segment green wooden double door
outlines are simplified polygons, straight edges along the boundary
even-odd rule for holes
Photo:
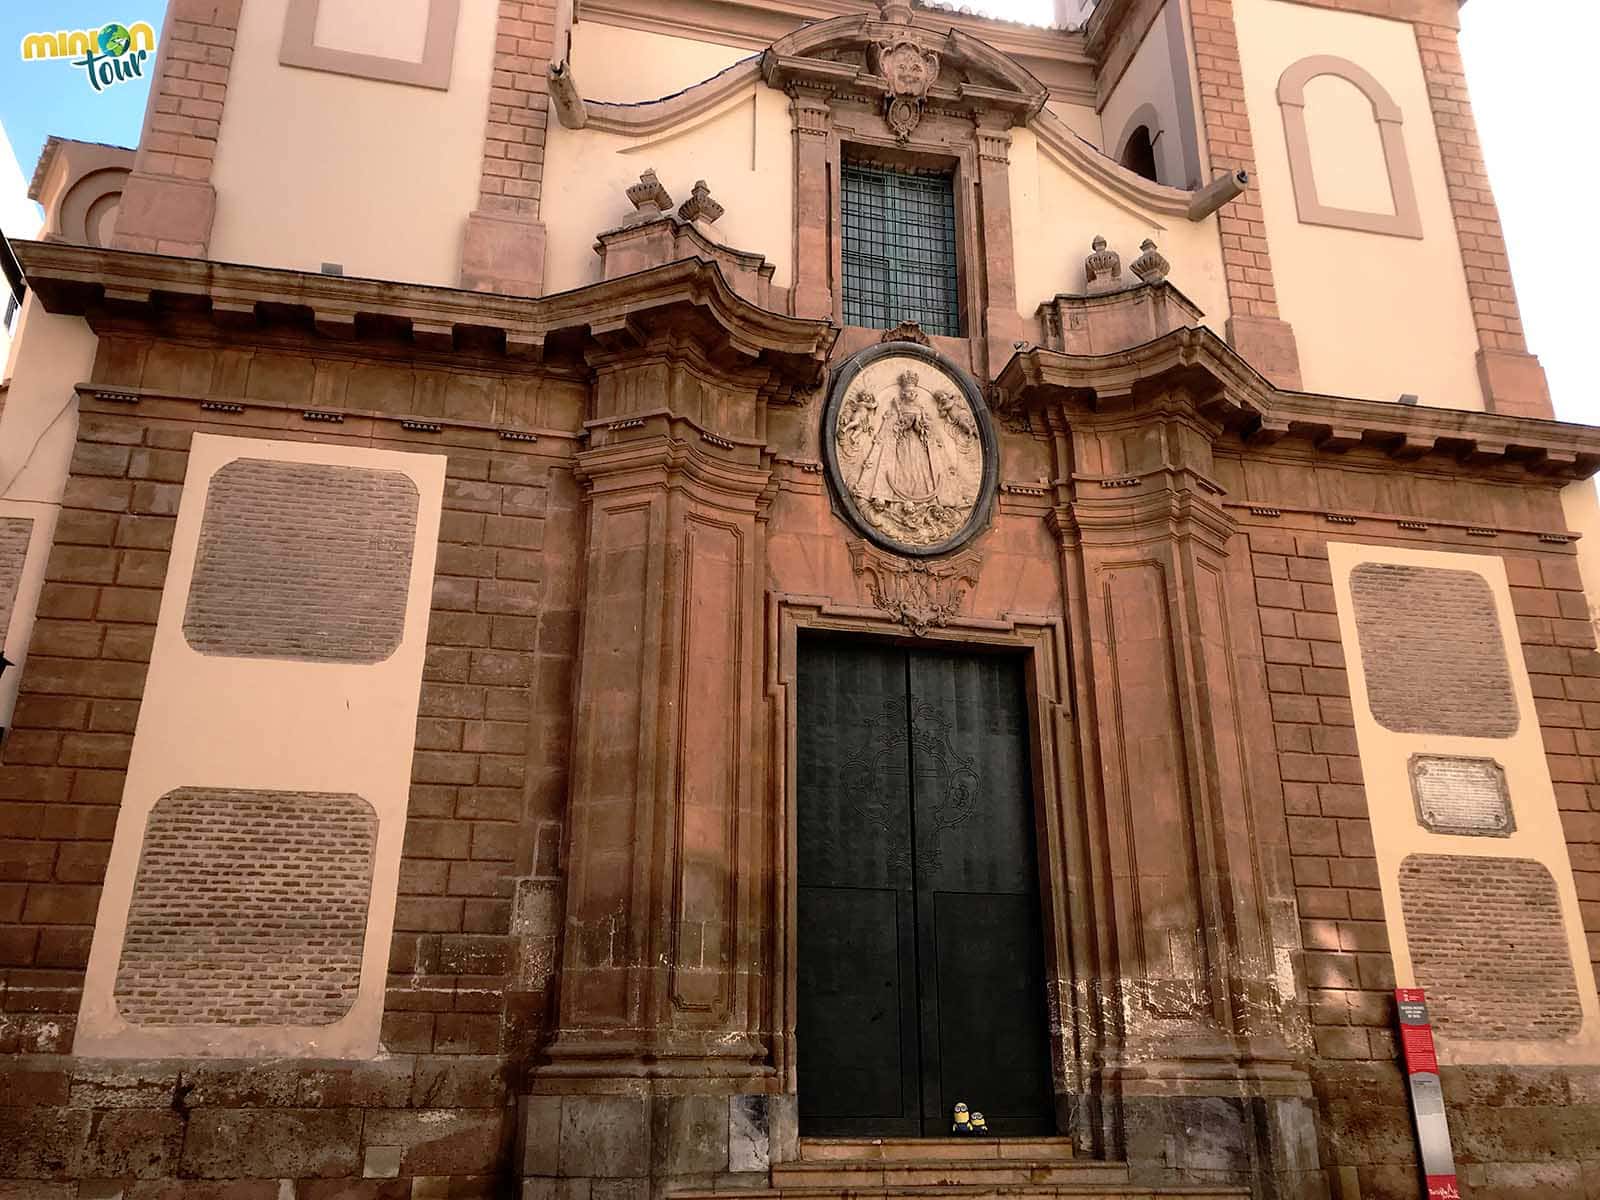
[[[802,640],[798,676],[798,1060],[801,1133],[808,1136],[947,1136],[955,1102],[982,1111],[995,1134],[1052,1134],[1050,1055],[1023,665],[1016,657],[953,654],[839,640]]]

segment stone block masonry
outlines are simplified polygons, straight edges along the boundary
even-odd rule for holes
[[[210,655],[356,663],[382,662],[397,650],[403,634],[419,503],[416,486],[401,472],[241,458],[224,466],[211,478],[184,622],[185,637],[195,650]]]
[[[378,821],[372,806],[358,796],[195,788],[170,793],[157,801],[147,824],[115,989],[118,1010],[128,1022],[146,1025],[325,1025],[345,1015],[357,999]]]

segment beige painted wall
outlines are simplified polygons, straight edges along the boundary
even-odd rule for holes
[[[1159,182],[1169,186],[1188,187],[1178,113],[1177,81],[1172,70],[1172,46],[1167,12],[1164,8],[1154,22],[1122,77],[1107,99],[1101,114],[1104,153],[1119,158],[1130,121],[1136,111],[1148,102],[1159,113],[1159,121],[1151,130],[1155,146]]]
[[[1235,18],[1280,313],[1295,328],[1305,389],[1388,401],[1410,392],[1426,404],[1469,409],[1484,407],[1475,366],[1477,339],[1415,35],[1407,23],[1271,0],[1235,0]],[[1276,84],[1286,68],[1307,56],[1335,54],[1368,69],[1389,92],[1404,113],[1403,129],[1425,236],[1421,241],[1299,223],[1293,192]],[[1314,116],[1314,133],[1339,137],[1339,146],[1314,150],[1320,160],[1374,167],[1368,146],[1370,118],[1352,123],[1353,109]],[[1364,195],[1378,186],[1371,180],[1358,185]]]
[[[1101,116],[1093,107],[1068,103],[1064,101],[1052,100],[1047,102],[1046,108],[1082,139],[1097,149],[1103,150],[1104,144]]]
[[[1135,210],[1130,204],[1086,180],[1058,158],[1027,129],[1013,133],[1010,168],[1016,270],[1019,309],[1032,322],[1038,305],[1062,293],[1083,293],[1085,286],[1083,262],[1097,233],[1122,255],[1124,270],[1138,256],[1141,240],[1152,237],[1172,264],[1170,281],[1203,309],[1206,324],[1221,334],[1229,312],[1215,217],[1195,224],[1182,217],[1158,217]]]
[[[1581,536],[1576,545],[1577,561],[1592,621],[1600,632],[1600,494],[1594,479],[1575,481],[1562,490],[1562,503],[1568,528]]]
[[[243,6],[213,175],[219,199],[209,255],[217,260],[318,271],[322,262],[341,262],[347,275],[457,287],[465,218],[476,207],[492,60],[496,6],[486,2],[462,3],[449,90],[444,91],[282,66],[277,62],[288,0],[254,0]]]
[[[593,250],[596,234],[624,223],[634,211],[624,192],[647,169],[654,169],[676,204],[687,199],[696,180],[704,178],[726,213],[717,224],[728,246],[765,255],[775,266],[774,283],[787,287],[793,275],[793,146],[788,97],[757,82],[712,110],[689,119],[680,126],[645,138],[630,138],[592,130],[569,130],[552,121],[548,136],[541,218],[547,227],[546,292],[556,293],[599,281],[600,260]],[[589,84],[578,65],[574,68],[580,86],[588,95]]]
[[[370,0],[320,0],[312,41],[319,47],[420,63],[424,51],[431,0],[384,0],[381,10],[374,10]]]
[[[47,314],[31,293],[19,314],[10,385],[0,417],[0,517],[21,517],[33,520],[32,534],[8,630],[0,630],[5,655],[17,666],[0,676],[0,727],[9,724],[26,661],[37,604],[78,428],[78,404],[74,385],[89,379],[98,339],[81,319]]]
[[[1397,986],[1417,987],[1400,900],[1399,866],[1410,854],[1441,854],[1537,860],[1549,870],[1557,885],[1584,1021],[1579,1034],[1565,1041],[1489,1041],[1439,1037],[1439,1058],[1444,1064],[1600,1062],[1600,1008],[1569,856],[1502,560],[1498,556],[1438,552],[1399,547],[1329,542],[1329,554],[1359,750]],[[1371,712],[1350,587],[1351,569],[1371,561],[1477,573],[1485,579],[1494,597],[1520,719],[1516,733],[1503,739],[1397,733],[1381,725]],[[1415,753],[1492,758],[1503,768],[1516,822],[1516,830],[1507,837],[1474,837],[1439,834],[1424,828],[1416,817],[1408,764]]]
[[[444,480],[444,457],[346,446],[196,434],[193,439],[153,650],[89,960],[75,1048],[79,1054],[127,1057],[191,1055],[362,1058],[377,1056],[402,842],[407,808]],[[130,1024],[117,1013],[113,991],[145,829],[155,801],[174,789],[191,786],[357,794],[374,806],[379,822],[360,984],[355,1005],[345,1017],[327,1026],[163,1026]],[[372,665],[205,656],[191,648],[182,629],[209,482],[218,469],[239,458],[342,465],[403,472],[415,482],[419,496],[415,543],[402,641],[391,657]]]
[[[702,81],[754,53],[746,48],[609,25],[581,18],[573,25],[571,60],[575,82],[586,100],[626,103],[658,99]]]
[[[1395,204],[1378,125],[1372,118],[1371,105],[1364,93],[1350,81],[1337,76],[1325,75],[1311,79],[1305,88],[1305,116],[1311,161],[1318,197],[1324,205],[1364,212],[1394,214]]]

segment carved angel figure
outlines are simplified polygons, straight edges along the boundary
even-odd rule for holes
[[[934,400],[940,414],[956,431],[959,438],[965,443],[978,436],[977,426],[969,409],[954,392],[947,390],[934,392]]]
[[[838,426],[838,441],[847,454],[858,453],[864,442],[871,437],[878,410],[878,398],[869,390],[863,388],[858,390],[845,404],[840,414]]]

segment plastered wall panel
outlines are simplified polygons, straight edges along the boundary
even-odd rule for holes
[[[1439,1054],[1444,1063],[1538,1065],[1596,1061],[1600,1054],[1600,1010],[1567,843],[1553,787],[1503,562],[1499,557],[1330,541],[1329,560],[1387,933],[1398,986],[1427,988],[1431,1004],[1451,1017],[1439,1025]],[[1428,689],[1485,669],[1484,648],[1497,640],[1503,652],[1510,708],[1494,692],[1479,698],[1479,719],[1447,707],[1445,721],[1383,720],[1386,673],[1399,679],[1394,627],[1411,627],[1418,615],[1392,606],[1383,621],[1374,609],[1361,616],[1361,577],[1410,579],[1469,603],[1477,616],[1432,619],[1429,654],[1408,665],[1425,713]],[[1464,816],[1492,826],[1500,803],[1508,806],[1504,830],[1460,828]],[[1539,1011],[1505,993],[1511,977],[1524,980],[1514,991],[1539,997]],[[1429,801],[1456,826],[1426,817]],[[1437,777],[1418,791],[1418,767]]]
[[[1475,362],[1477,338],[1426,85],[1414,31],[1406,22],[1276,0],[1234,0],[1235,23],[1258,169],[1256,181],[1264,213],[1280,313],[1295,328],[1304,390],[1384,400],[1415,393],[1424,404],[1471,409],[1484,407]],[[1299,220],[1277,87],[1284,72],[1296,62],[1321,54],[1341,57],[1368,71],[1396,101],[1421,218],[1422,239],[1305,224]],[[1338,83],[1313,82],[1310,100],[1334,88],[1334,104],[1307,110],[1312,156],[1318,167],[1337,162],[1342,173],[1365,171],[1363,178],[1331,181],[1328,196],[1354,200],[1388,192],[1382,156],[1371,153],[1375,127],[1370,108],[1336,92]]]
[[[794,157],[788,96],[759,83],[673,128],[637,139],[591,130],[568,130],[552,120],[548,135],[541,215],[548,231],[545,290],[552,294],[600,281],[601,261],[593,249],[597,233],[623,225],[635,211],[625,192],[647,168],[654,170],[676,205],[687,199],[696,180],[705,179],[726,213],[716,222],[724,241],[734,248],[764,255],[774,266],[774,284],[786,288],[792,281]]]
[[[372,1057],[377,1053],[411,771],[443,490],[444,456],[197,434],[193,438],[150,665],[90,955],[76,1042],[78,1053],[115,1057],[230,1056]],[[241,462],[314,469],[325,478],[352,471],[402,479],[415,499],[415,518],[398,643],[382,660],[312,660],[200,653],[183,629],[212,488],[236,486],[229,468]],[[189,888],[237,888],[207,908],[232,911],[231,932],[215,921],[186,948],[144,941],[164,920],[149,897],[173,894],[175,863],[153,893],[141,863],[156,863],[174,840],[173,823],[181,818],[193,860]],[[321,941],[327,985],[297,996],[292,944],[263,934],[273,919],[302,921],[303,941]],[[284,846],[317,841],[325,903],[316,914],[286,898],[308,866]],[[280,985],[253,995],[272,1019],[246,1024],[230,1001],[245,966]],[[197,997],[186,1006],[167,993],[146,997],[151,964],[160,959],[162,972],[192,971]],[[232,871],[208,872],[240,852],[228,838],[259,850]],[[223,819],[236,824],[231,834],[218,831]]]
[[[1153,238],[1171,263],[1170,280],[1203,310],[1205,324],[1222,336],[1230,312],[1215,218],[1194,224],[1183,217],[1160,217],[1140,213],[1083,177],[1044,146],[1029,129],[1013,129],[1009,170],[1012,193],[1013,246],[1019,309],[1032,328],[1039,305],[1059,294],[1082,294],[1085,289],[1084,260],[1096,235],[1104,235],[1112,248],[1121,252],[1125,268],[1138,256],[1142,239]]]
[[[346,275],[454,287],[458,285],[464,223],[477,202],[498,6],[487,3],[461,3],[446,90],[281,65],[279,57],[290,0],[253,0],[243,6],[212,175],[218,202],[209,253],[216,260],[318,272],[323,262],[341,263]],[[349,22],[330,16],[339,29]]]

